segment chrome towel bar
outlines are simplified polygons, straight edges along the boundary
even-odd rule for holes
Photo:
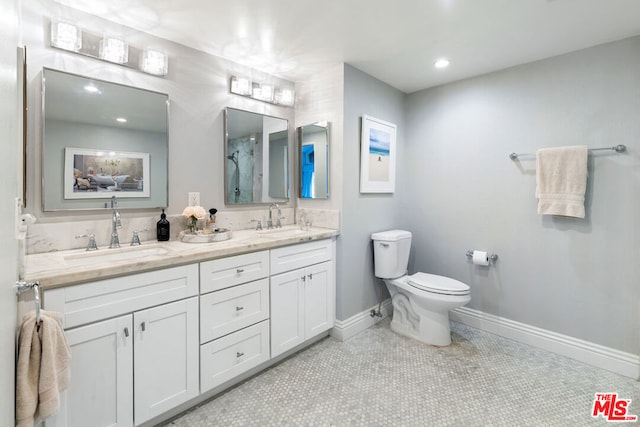
[[[589,149],[589,152],[598,151],[610,150],[614,151],[618,153],[622,153],[626,151],[626,146],[622,144],[620,144],[615,146]],[[514,152],[508,155],[511,160],[517,160],[521,156],[533,156],[536,154],[534,153],[516,153]]]

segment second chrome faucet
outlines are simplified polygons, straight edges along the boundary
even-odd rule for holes
[[[112,216],[112,227],[111,238],[109,248],[116,248],[120,247],[118,232],[118,229],[122,228],[121,217],[119,212],[117,208],[117,201],[116,196],[112,196],[111,200]]]

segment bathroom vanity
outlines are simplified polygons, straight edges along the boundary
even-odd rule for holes
[[[81,250],[28,256],[27,273],[30,279],[41,281],[45,309],[62,313],[66,335],[72,350],[71,387],[63,394],[60,413],[46,420],[45,426],[151,425],[187,409],[327,335],[335,319],[335,230],[313,228],[307,231],[291,228],[262,234],[252,230],[234,231],[234,238],[228,241],[205,244],[190,244],[179,242],[147,245],[147,255],[139,257],[129,248],[99,250],[107,262],[100,261],[100,253],[83,255]],[[119,259],[118,250],[129,254]]]

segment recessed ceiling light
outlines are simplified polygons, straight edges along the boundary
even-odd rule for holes
[[[444,58],[439,58],[434,64],[435,68],[441,69],[446,68],[450,65],[450,61],[448,59]]]
[[[115,119],[117,120],[115,121],[117,121],[121,123],[126,123],[127,121],[127,119],[123,117],[119,117]]]

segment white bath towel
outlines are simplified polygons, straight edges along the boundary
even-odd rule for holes
[[[70,378],[69,365],[71,357],[71,352],[64,334],[60,315],[54,312],[41,310],[41,323],[38,330],[36,323],[35,312],[29,312],[24,317],[20,332],[18,360],[16,372],[16,426],[21,427],[32,427],[37,420],[46,418],[56,413],[60,404],[60,393],[68,387]]]
[[[584,201],[587,181],[587,169],[588,149],[585,145],[542,149],[538,150],[536,156],[536,196],[539,200],[538,209],[539,214],[567,216],[581,218],[585,217]]]

